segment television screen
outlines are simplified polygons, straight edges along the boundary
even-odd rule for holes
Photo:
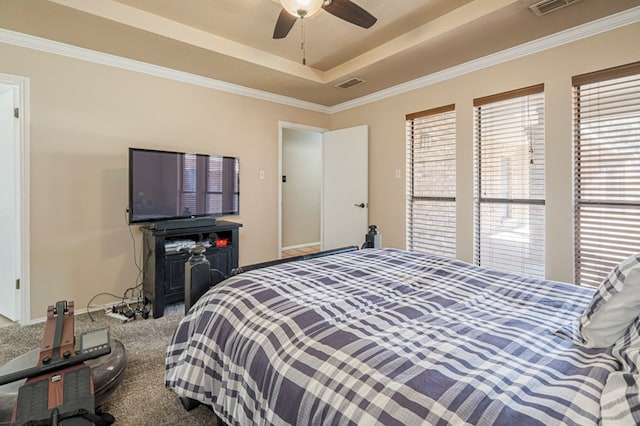
[[[218,216],[239,214],[239,158],[232,157],[129,148],[129,222],[133,223],[208,216]]]

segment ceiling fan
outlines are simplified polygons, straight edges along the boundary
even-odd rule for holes
[[[275,26],[273,36],[274,39],[281,39],[286,37],[295,23],[297,19],[304,19],[313,16],[322,9],[339,18],[363,28],[370,28],[377,20],[374,16],[356,4],[349,0],[278,0],[283,8],[280,13]]]

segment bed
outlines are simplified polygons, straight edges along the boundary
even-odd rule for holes
[[[165,384],[177,394],[210,405],[217,416],[228,425],[274,424],[321,425],[415,425],[419,424],[530,425],[569,424],[632,424],[638,421],[637,386],[638,321],[631,316],[610,347],[592,347],[580,332],[592,326],[580,316],[598,309],[602,291],[556,282],[537,280],[477,267],[457,260],[393,249],[368,249],[252,270],[233,277],[212,288],[194,305],[179,324],[167,349]]]

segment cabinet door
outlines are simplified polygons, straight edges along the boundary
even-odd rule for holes
[[[230,273],[233,268],[232,261],[232,252],[231,248],[227,247],[228,248],[217,248],[212,251],[211,252],[207,251],[206,256],[210,264],[210,269],[216,269],[223,273],[225,277],[229,277]]]
[[[165,282],[165,296],[180,295],[184,297],[185,264],[189,258],[189,253],[183,254],[174,254],[166,256],[167,271],[166,269],[167,278]],[[173,300],[177,300],[174,297]]]

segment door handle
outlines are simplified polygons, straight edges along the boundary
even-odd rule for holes
[[[362,203],[356,204],[353,205],[356,207],[365,208],[366,206],[366,205],[363,201]]]

